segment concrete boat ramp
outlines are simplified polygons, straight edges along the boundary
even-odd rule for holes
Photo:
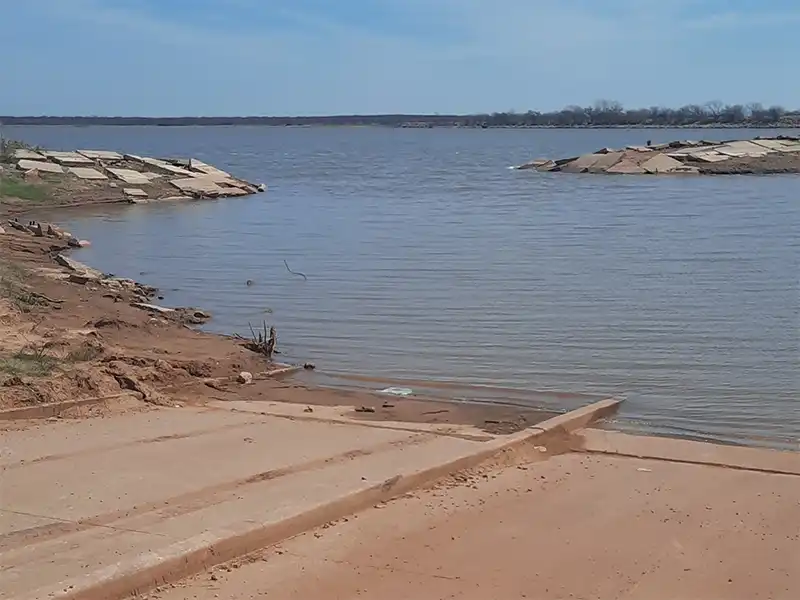
[[[615,411],[620,401],[611,398],[541,422],[511,435],[494,435],[470,426],[361,420],[354,407],[315,407],[310,413],[303,405],[272,402],[222,401],[201,407],[164,408],[92,419],[51,419],[4,432],[0,495],[0,597],[21,600],[109,600],[132,596],[357,512],[513,450],[526,448],[538,456],[550,436],[562,435]]]
[[[519,171],[531,169],[541,172],[644,175],[676,174],[755,174],[800,173],[800,137],[780,136],[776,138],[758,138],[750,140],[736,140],[720,142],[700,141],[681,141],[652,145],[631,145],[621,149],[604,148],[589,154],[558,159],[537,159],[516,167]]]
[[[26,180],[36,180],[42,177],[55,186],[64,185],[70,190],[90,193],[92,197],[107,196],[109,200],[121,199],[131,203],[143,203],[162,200],[231,197],[254,194],[265,189],[264,185],[250,183],[214,166],[197,159],[162,159],[104,150],[52,151],[36,149],[19,149],[14,152],[13,160],[17,169],[23,172]]]
[[[544,598],[565,598],[568,587],[575,597],[622,598],[728,597],[729,578],[751,573],[765,597],[793,597],[789,591],[799,566],[795,540],[800,522],[800,454],[629,436],[587,428],[616,411],[619,400],[609,399],[540,422],[514,434],[496,435],[468,426],[360,420],[353,407],[314,407],[276,402],[222,401],[200,407],[164,408],[83,420],[51,418],[4,432],[0,494],[0,597],[22,600],[110,600],[140,596],[161,586],[154,598],[312,598],[314,581],[336,598],[354,598],[358,587],[376,598],[408,598],[409,582],[421,598],[446,585],[448,591],[435,597],[466,597],[519,597],[524,587]],[[757,572],[736,543],[748,530],[763,563]],[[280,543],[284,550],[224,567],[209,577],[208,569]],[[338,534],[324,542],[331,528],[367,527],[351,544]],[[235,568],[253,563],[264,574],[237,580]],[[586,578],[573,576],[576,563],[589,570]],[[203,578],[179,585],[185,577],[204,572]],[[639,585],[642,594],[624,594]]]

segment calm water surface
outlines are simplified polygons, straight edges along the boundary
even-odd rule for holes
[[[373,128],[7,128],[7,134],[50,147],[111,149],[162,156],[194,156],[269,187],[268,193],[246,198],[171,205],[103,208],[67,213],[62,218],[73,232],[94,242],[79,258],[107,271],[134,277],[164,288],[168,304],[201,306],[215,313],[211,330],[244,333],[264,319],[277,326],[285,359],[315,362],[324,372],[356,373],[394,380],[455,381],[506,388],[509,397],[524,398],[525,389],[627,395],[619,427],[729,441],[798,447],[800,440],[800,177],[628,178],[518,172],[506,168],[537,156],[568,156],[608,146],[686,138],[740,137],[748,132],[700,131],[397,130]],[[307,282],[287,272],[282,261],[308,276]],[[487,391],[484,400],[503,397]]]

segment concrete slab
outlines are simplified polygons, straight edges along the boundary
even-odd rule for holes
[[[35,170],[46,173],[52,173],[63,174],[64,170],[61,166],[48,162],[23,159],[19,161],[17,165],[19,169],[26,171],[31,170]]]
[[[229,197],[238,197],[250,195],[251,193],[244,189],[236,187],[223,186],[222,189],[223,190],[222,195]]]
[[[141,185],[145,185],[150,183],[150,179],[144,174],[131,169],[126,169],[108,168],[108,172],[118,179],[119,179],[128,184]]]
[[[734,157],[761,157],[767,154],[775,151],[758,144],[748,141],[734,141],[718,147],[716,150],[719,153]]]
[[[641,168],[650,174],[668,173],[683,166],[683,163],[665,154],[659,154],[641,164]]]
[[[607,156],[602,154],[588,154],[579,157],[563,166],[561,170],[568,173],[584,173],[601,159],[602,156]]]
[[[137,188],[124,188],[123,193],[127,196],[140,198],[144,198],[148,197],[147,192],[141,189]]]
[[[769,153],[774,153],[774,151],[765,149],[762,151],[757,152],[749,151],[741,151],[736,149],[722,146],[722,147],[717,148],[716,152],[723,155],[734,158],[751,157],[761,157],[765,156]]]
[[[167,173],[171,175],[178,175],[184,177],[193,177],[195,174],[191,171],[187,169],[173,165],[165,161],[158,159],[145,157],[141,157],[141,162],[153,168]]]
[[[514,168],[517,170],[525,170],[536,169],[540,167],[549,163],[553,163],[555,162],[549,159],[543,158],[541,159],[535,159],[517,166]]]
[[[550,172],[556,170],[558,166],[555,161],[551,160],[548,161],[536,167],[537,172]]]
[[[81,179],[90,180],[106,180],[108,179],[106,175],[96,169],[84,167],[71,167],[67,169],[70,173],[76,176]]]
[[[619,162],[624,157],[624,153],[620,151],[612,151],[601,155],[601,158],[595,162],[592,166],[588,168],[588,173],[602,173]]]
[[[17,149],[14,153],[14,158],[16,159],[37,160],[46,161],[46,157],[44,155],[29,149]]]
[[[681,156],[687,156],[695,153],[712,152],[717,148],[720,147],[720,144],[714,144],[710,145],[703,145],[692,147],[688,147],[668,152],[667,155],[672,157]]]
[[[638,163],[631,159],[623,159],[605,171],[609,174],[623,174],[627,175],[644,174],[645,171]]]
[[[89,165],[93,164],[93,161],[75,152],[53,151],[48,151],[43,153],[51,160],[59,164],[70,166],[74,166]]]
[[[212,176],[224,180],[231,179],[231,175],[228,173],[204,162],[197,159],[190,159],[190,169],[196,171],[201,175]]]
[[[701,162],[710,163],[720,162],[725,161],[730,159],[730,156],[718,153],[715,151],[708,151],[706,152],[701,152],[691,153],[689,156],[690,159]]]
[[[223,195],[225,190],[212,178],[202,177],[190,177],[188,178],[172,180],[170,183],[184,193],[193,194],[197,194],[214,197]]]
[[[101,160],[107,162],[115,162],[123,160],[123,155],[117,152],[101,150],[79,150],[76,152],[85,157],[94,160]]]

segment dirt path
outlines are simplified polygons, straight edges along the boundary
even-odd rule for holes
[[[419,492],[290,541],[151,596],[160,600],[249,599],[263,597],[285,600],[319,597],[322,589],[326,599],[379,598],[383,600],[460,598],[615,599],[670,600],[677,598],[795,599],[800,589],[800,477],[658,460],[566,453],[535,464],[456,478],[431,490]]]

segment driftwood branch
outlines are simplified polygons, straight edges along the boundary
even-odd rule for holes
[[[305,280],[307,280],[307,276],[304,273],[298,272],[293,271],[289,266],[286,260],[283,260],[284,264],[288,272],[294,275],[302,277]]]

